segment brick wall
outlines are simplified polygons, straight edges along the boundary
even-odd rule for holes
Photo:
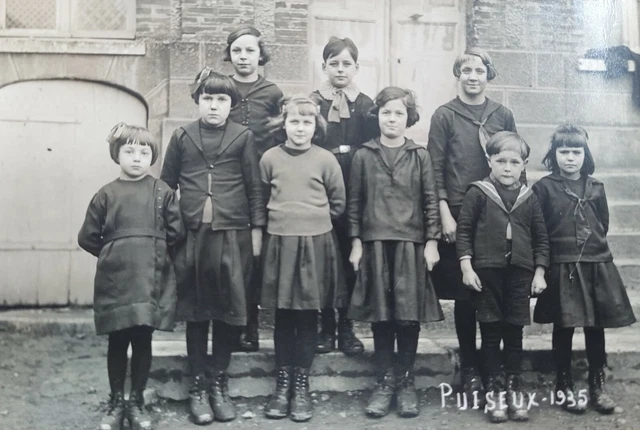
[[[606,78],[602,72],[578,71],[577,62],[588,48],[621,44],[621,30],[618,26],[602,21],[603,17],[591,8],[596,2],[560,0],[471,0],[468,10],[468,44],[488,49],[497,67],[499,75],[490,86],[490,96],[504,103],[513,110],[519,130],[532,146],[531,169],[541,169],[540,163],[552,131],[559,123],[572,122],[585,126],[590,134],[592,150],[600,167],[604,169],[635,168],[640,165],[640,150],[625,152],[611,149],[636,146],[637,127],[640,123],[640,109],[631,103],[632,78],[630,74],[615,78]],[[612,8],[607,15],[612,23],[619,22],[620,10]],[[598,22],[606,26],[606,32],[594,27]],[[604,33],[608,40],[601,38]]]

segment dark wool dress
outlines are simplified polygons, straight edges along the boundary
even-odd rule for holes
[[[628,326],[636,321],[624,284],[615,265],[606,239],[609,223],[608,207],[603,183],[590,176],[574,181],[567,180],[556,174],[552,174],[538,181],[533,187],[541,203],[551,246],[551,266],[547,276],[548,287],[538,298],[534,313],[534,321],[538,323],[554,323],[561,327],[587,327],[610,328]]]
[[[361,321],[373,322],[386,321],[411,321],[430,322],[442,320],[444,317],[427,270],[424,258],[424,244],[406,241],[372,241],[363,243],[363,255],[349,309],[349,318]]]
[[[138,325],[145,325],[161,330],[173,330],[176,301],[176,277],[170,255],[170,248],[184,238],[185,232],[178,203],[173,191],[164,181],[148,176],[138,181],[125,181],[118,179],[108,184],[98,191],[88,207],[85,220],[78,235],[78,242],[81,247],[98,258],[95,280],[94,301],[94,314],[96,333],[104,334]]]
[[[253,258],[251,236],[251,230],[212,230],[210,224],[203,223],[197,231],[188,230],[186,242],[176,252],[175,262],[178,279],[178,300],[176,316],[179,321],[194,321],[217,320],[233,325],[246,325],[246,302],[245,287],[248,283],[252,268]]]

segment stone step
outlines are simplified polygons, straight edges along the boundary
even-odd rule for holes
[[[373,339],[364,339],[365,355],[349,358],[338,352],[316,356],[311,370],[310,386],[313,391],[349,391],[367,389],[373,386],[375,379],[375,369],[373,365]],[[265,340],[260,351],[255,353],[234,353],[229,370],[230,377],[229,386],[231,395],[244,397],[265,396],[273,391],[276,368],[272,341]],[[417,388],[424,388],[447,384],[454,385],[459,382],[458,368],[457,341],[454,337],[445,335],[419,339],[418,354],[415,367]],[[155,388],[160,397],[176,400],[186,400],[189,378],[185,343],[178,341],[166,341],[154,340],[154,355],[150,386]],[[607,331],[607,345],[609,378],[624,380],[628,382],[640,380],[640,354],[636,327],[631,327]],[[526,336],[523,343],[524,350],[523,365],[525,382],[538,384],[545,379],[550,385],[553,380],[554,365],[551,350],[551,335]],[[573,343],[575,376],[579,387],[583,387],[587,367],[584,349],[584,338],[578,328]]]
[[[640,231],[640,217],[638,217],[638,213],[640,213],[640,201],[632,200],[615,200],[609,201],[610,227],[610,233],[628,232],[631,233]]]
[[[453,301],[443,301],[440,302],[445,318],[443,321],[431,323],[421,324],[420,338],[429,338],[436,334],[441,337],[443,333],[447,336],[455,337],[454,312],[454,306]],[[260,340],[269,340],[273,339],[273,310],[263,310],[261,316],[261,327],[259,330]],[[532,322],[532,324],[524,327],[524,336],[534,336],[551,333],[553,329],[553,324],[539,324]],[[174,332],[158,332],[155,336],[160,339],[173,341],[184,342],[185,336],[185,325],[180,323]],[[362,322],[354,321],[354,331],[357,337],[361,339],[365,339],[374,337],[370,328],[370,324]],[[640,318],[640,289],[629,289],[627,291],[635,314]],[[532,317],[536,302],[536,298],[531,300],[530,310]]]
[[[607,241],[611,251],[616,261],[621,260],[633,259],[640,256],[640,231],[623,232],[615,231],[607,234]]]

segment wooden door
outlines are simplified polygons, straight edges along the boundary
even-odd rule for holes
[[[315,90],[326,78],[321,67],[323,61],[322,56],[323,49],[331,36],[342,38],[347,37],[351,38],[359,49],[359,59],[360,69],[354,80],[363,92],[373,98],[376,94],[388,81],[388,74],[386,69],[387,25],[385,21],[385,0],[312,0],[310,8],[309,40],[310,44],[311,82]]]
[[[83,221],[88,203],[100,187],[119,176],[119,167],[111,160],[105,137],[112,126],[121,121],[146,126],[147,113],[144,104],[133,96],[116,88],[96,83],[66,80],[20,82],[0,89],[0,134],[3,138],[0,149],[0,249],[0,305],[63,305],[72,303],[89,304],[93,298],[93,281],[96,259],[77,246],[77,233]]]
[[[465,47],[465,37],[464,0],[391,0],[391,68],[393,85],[411,89],[416,93],[421,112],[421,119],[415,126],[408,130],[407,134],[419,143],[426,144],[431,116],[437,107],[456,96],[456,81],[452,73],[452,67],[456,57]]]

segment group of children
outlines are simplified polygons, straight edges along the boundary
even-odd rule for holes
[[[373,418],[386,415],[395,396],[398,416],[415,417],[420,413],[413,372],[421,323],[443,320],[439,299],[455,299],[454,318],[460,349],[462,388],[465,392],[521,394],[522,327],[530,323],[529,299],[539,294],[534,321],[554,324],[553,351],[558,371],[556,389],[574,396],[571,372],[571,341],[575,327],[585,327],[591,405],[600,412],[611,413],[616,404],[603,389],[605,360],[604,328],[626,326],[636,321],[607,244],[608,210],[602,183],[590,176],[595,170],[584,129],[566,124],[555,130],[544,163],[552,173],[527,188],[525,171],[530,147],[517,133],[512,112],[485,96],[485,87],[497,74],[487,53],[473,47],[457,58],[452,71],[459,83],[459,96],[433,113],[427,148],[403,136],[420,118],[412,91],[388,86],[372,100],[353,83],[358,69],[358,49],[350,39],[331,38],[323,52],[323,69],[328,79],[312,94],[284,98],[278,87],[257,73],[270,58],[258,30],[246,25],[229,34],[225,59],[235,67],[231,77],[203,68],[190,88],[201,118],[174,131],[165,154],[160,180],[148,175],[149,167],[158,159],[158,143],[146,129],[121,123],[108,136],[111,158],[121,166],[121,177],[101,188],[91,201],[78,239],[81,247],[98,257],[94,302],[96,331],[109,336],[108,370],[111,393],[109,407],[99,429],[121,429],[125,418],[135,430],[153,428],[141,396],[150,372],[152,331],[173,329],[174,321],[186,321],[186,342],[192,381],[189,392],[189,413],[196,424],[233,420],[237,414],[228,392],[228,368],[233,350],[258,350],[258,306],[275,309],[274,347],[277,370],[276,388],[265,409],[266,417],[308,421],[312,416],[308,374],[315,354],[339,349],[350,356],[365,350],[354,334],[351,319],[371,322],[378,379],[364,412]],[[528,419],[526,407],[514,401],[488,412],[492,422]],[[130,401],[123,400],[128,346],[132,345]],[[482,335],[481,358],[476,355],[476,319]],[[207,360],[209,330],[212,334],[213,367],[210,371]],[[571,405],[570,412],[583,412],[585,405]],[[506,357],[499,355],[502,340]]]

